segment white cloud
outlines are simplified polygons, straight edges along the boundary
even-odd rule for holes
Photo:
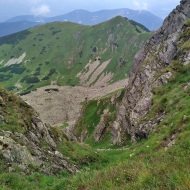
[[[32,8],[31,12],[35,15],[40,15],[44,16],[51,12],[49,6],[44,4],[40,6],[35,8]]]
[[[141,3],[136,0],[133,0],[133,2],[135,6],[138,10],[148,10],[148,3],[144,2],[141,2]]]

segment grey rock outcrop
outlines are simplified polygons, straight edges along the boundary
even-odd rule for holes
[[[4,123],[4,118],[1,114],[0,117],[0,123]]]
[[[147,136],[149,132],[152,128],[152,126],[156,125],[157,119],[156,117],[154,121],[150,121],[149,124],[140,121],[145,118],[151,107],[152,103],[151,103],[153,95],[152,89],[167,83],[172,76],[172,73],[168,72],[163,73],[159,75],[160,70],[169,65],[176,55],[178,50],[177,43],[184,24],[190,16],[190,0],[182,0],[179,6],[177,6],[165,20],[162,27],[151,37],[144,47],[136,54],[133,68],[130,75],[129,84],[126,89],[125,94],[118,112],[117,118],[113,125],[113,140],[114,144],[122,144],[122,136],[129,134],[131,137],[132,141],[137,141]],[[186,57],[186,61],[190,60],[188,54]]]
[[[94,131],[94,136],[93,134],[95,142],[97,142],[101,140],[104,136],[106,132],[108,126],[106,125],[108,125],[106,121],[105,121],[107,116],[110,114],[108,109],[105,109],[103,115],[102,113],[101,118],[99,123],[96,127]]]
[[[14,141],[12,138],[4,136],[0,136],[0,149],[2,150],[2,154],[5,159],[9,162],[16,163],[20,165],[25,166],[31,164],[35,165],[39,167],[42,162],[36,157],[31,156],[31,154],[26,147],[27,146],[22,146]]]
[[[48,133],[48,129],[39,118],[35,117],[33,117],[32,119],[33,125],[34,123],[33,128],[35,124],[35,126],[37,129],[38,133],[37,135],[45,140],[47,144],[53,148],[56,148],[56,144],[50,136],[49,131]]]
[[[70,173],[75,173],[79,171],[78,167],[73,164],[65,158],[63,156],[58,150],[52,134],[50,129],[40,120],[36,112],[33,110],[32,124],[28,128],[25,134],[20,133],[16,131],[12,132],[0,129],[0,152],[3,158],[9,167],[15,165],[21,168],[24,172],[28,174],[36,170],[43,172],[47,174],[56,174],[62,170],[66,170]]]
[[[0,88],[0,155],[1,161],[4,165],[5,170],[12,172],[13,171],[19,171],[23,174],[30,174],[34,172],[42,172],[51,175],[60,173],[63,169],[73,174],[79,171],[78,167],[74,165],[73,160],[67,157],[60,152],[57,145],[59,142],[59,147],[61,146],[60,142],[65,143],[67,139],[62,131],[55,127],[51,127],[50,125],[43,123],[38,114],[30,105],[23,101],[20,97],[5,90]]]
[[[5,104],[3,99],[0,95],[0,105],[4,105]]]

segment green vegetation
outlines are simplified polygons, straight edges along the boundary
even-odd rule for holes
[[[85,168],[90,166],[93,165],[94,167],[98,167],[97,165],[105,164],[107,163],[107,159],[102,156],[101,156],[94,151],[89,145],[85,144],[81,144],[74,142],[70,142],[67,137],[60,128],[61,127],[51,127],[51,132],[53,135],[59,151],[61,152],[64,157],[68,158],[75,164],[81,168]],[[62,141],[59,140],[61,137]]]
[[[160,74],[168,71],[172,72],[172,77],[169,83],[153,90],[154,95],[153,100],[153,104],[147,119],[153,119],[157,113],[163,113],[167,116],[154,129],[149,135],[149,139],[144,139],[137,143],[133,144],[128,144],[128,149],[118,150],[118,148],[99,152],[99,154],[108,159],[110,163],[105,163],[97,165],[90,164],[83,167],[83,172],[71,176],[64,172],[56,176],[45,176],[39,173],[35,173],[29,176],[23,176],[19,174],[11,173],[1,172],[0,177],[1,185],[2,189],[75,189],[95,190],[104,189],[119,189],[123,190],[140,189],[188,189],[190,185],[189,183],[190,175],[189,165],[190,145],[190,129],[189,125],[190,119],[190,112],[189,108],[190,100],[190,87],[189,83],[190,79],[189,75],[190,65],[184,66],[178,61],[173,61],[169,66],[160,71]],[[83,130],[80,125],[86,126],[89,132],[89,137],[85,140],[95,147],[90,139],[93,129],[93,123],[97,124],[100,119],[100,113],[107,108],[113,113],[115,112],[109,103],[109,98],[107,97],[98,102],[96,101],[91,101],[84,106],[84,117],[79,120],[79,130]],[[63,153],[68,148],[60,147]],[[73,145],[78,150],[77,144]],[[61,132],[54,132],[55,135]],[[122,98],[123,94],[118,99]],[[66,154],[70,154],[68,151]]]
[[[171,72],[172,76],[169,82],[163,86],[153,89],[153,95],[152,106],[146,118],[140,122],[145,122],[155,118],[156,114],[165,115],[165,117],[150,133],[148,139],[143,139],[139,142],[132,144],[128,141],[126,149],[110,148],[108,144],[110,139],[109,129],[107,132],[104,139],[97,143],[93,143],[92,136],[95,126],[99,123],[101,116],[106,108],[111,113],[106,121],[107,124],[114,120],[116,113],[116,109],[110,102],[111,95],[98,101],[95,100],[84,103],[82,115],[78,122],[78,125],[75,134],[78,136],[87,130],[88,135],[84,141],[94,147],[94,150],[85,144],[70,143],[60,128],[55,127],[50,130],[54,136],[60,152],[65,156],[71,157],[75,164],[81,164],[82,172],[76,174],[71,176],[67,172],[63,171],[55,176],[47,176],[37,172],[30,175],[24,175],[12,172],[8,172],[3,159],[0,159],[0,189],[18,189],[22,190],[37,189],[57,190],[61,189],[82,190],[122,190],[157,189],[161,190],[184,189],[189,189],[190,185],[190,166],[189,162],[190,150],[190,111],[189,107],[190,103],[190,64],[182,65],[183,56],[189,52],[190,48],[184,45],[189,30],[189,23],[186,30],[181,35],[178,46],[180,50],[175,60],[163,69],[157,75],[158,79],[164,73]],[[8,115],[4,115],[10,123],[14,122],[14,110],[13,118],[7,109],[3,111]],[[3,92],[10,102],[13,102],[14,98],[4,91]],[[121,94],[115,101],[121,102],[124,94],[123,90]],[[106,148],[99,152],[97,148]],[[59,142],[60,137],[65,140]],[[68,125],[64,122],[63,126]]]
[[[37,155],[34,150],[26,144],[25,138],[19,138],[18,133],[22,135],[27,136],[29,132],[33,132],[32,125],[32,119],[35,113],[33,109],[19,97],[7,91],[0,88],[0,137],[4,136],[4,132],[6,131],[11,134],[11,139],[18,143],[22,146],[26,147],[33,156]],[[62,153],[63,157],[71,163],[77,165],[80,170],[86,170],[89,166],[94,168],[98,168],[102,165],[107,165],[108,163],[107,159],[96,152],[89,146],[85,144],[74,143],[69,141],[67,137],[62,130],[58,127],[52,127],[48,129],[55,142],[60,153]],[[19,188],[21,184],[21,188],[30,188],[30,186],[26,187],[22,179],[23,176],[18,174],[18,172],[23,172],[23,169],[13,164],[7,166],[5,162],[1,152],[6,147],[0,143],[0,174],[1,172],[0,181],[0,190],[3,186],[5,189],[10,185],[11,189]],[[49,146],[43,139],[39,137],[39,145],[46,153],[49,149]],[[42,178],[46,178],[45,174],[40,173],[39,168],[33,165],[29,165],[28,168],[34,172],[38,172],[39,173],[34,175],[44,176]],[[61,173],[57,173],[58,176],[69,176],[70,174],[65,171],[61,171]],[[13,172],[8,173],[9,166],[11,166]],[[47,158],[51,160],[51,157],[47,154]],[[8,180],[4,179],[5,175],[9,178]],[[65,127],[68,124],[64,123]],[[47,161],[47,168],[49,163]],[[13,181],[15,180],[22,180],[20,181]]]
[[[66,122],[65,122],[59,127],[63,129],[64,128],[69,126],[70,125]]]
[[[28,30],[6,37],[0,38],[0,75],[1,73],[0,82],[3,87],[14,92],[27,93],[39,87],[49,85],[53,80],[59,85],[69,85],[74,86],[79,85],[79,79],[75,76],[82,71],[90,59],[94,61],[97,57],[101,57],[101,63],[110,59],[112,60],[103,72],[107,73],[111,72],[114,73],[111,83],[127,77],[129,73],[133,60],[135,54],[152,34],[145,27],[121,17],[116,17],[107,22],[92,26],[86,26],[64,22],[65,23],[58,22],[50,23],[32,28]],[[20,63],[8,66],[4,66],[11,58],[16,59],[25,53],[26,51],[26,56]],[[19,86],[15,84],[20,84]]]
[[[83,106],[81,117],[80,117],[74,130],[74,133],[76,137],[80,140],[81,136],[81,134],[85,134],[84,137],[83,141],[87,144],[94,148],[110,148],[116,147],[111,144],[111,135],[110,128],[116,118],[117,112],[116,105],[115,107],[116,102],[119,103],[122,99],[124,93],[124,89],[118,91],[108,95],[105,97],[99,100],[94,100],[86,101]],[[95,141],[93,136],[95,128],[99,123],[102,115],[104,115],[104,119],[105,129],[100,140],[101,141],[95,142]],[[114,93],[119,93],[117,92],[121,91],[121,93],[119,97],[115,100],[115,104],[111,104],[111,98]],[[103,112],[107,111],[106,112],[106,113]]]
[[[0,123],[1,128],[4,130],[12,131],[12,132],[16,130],[17,131],[23,133],[25,133],[27,129],[31,124],[31,118],[33,111],[31,107],[20,98],[17,96],[6,91],[7,90],[0,89],[0,97],[3,97],[3,99],[0,99],[0,103],[1,107],[0,114],[1,115],[4,117],[4,123]]]

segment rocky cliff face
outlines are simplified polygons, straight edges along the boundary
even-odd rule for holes
[[[183,30],[184,23],[190,18],[190,0],[182,0],[179,6],[177,6],[165,20],[163,25],[149,40],[143,48],[136,54],[134,64],[129,81],[129,84],[126,89],[125,94],[118,112],[117,118],[113,125],[112,129],[113,140],[114,144],[122,144],[123,141],[122,136],[126,136],[126,134],[130,134],[133,142],[147,137],[150,130],[165,117],[165,112],[158,113],[153,120],[149,121],[143,121],[146,117],[151,107],[152,103],[152,99],[153,95],[152,90],[157,87],[167,83],[172,76],[172,72],[167,70],[164,72],[160,72],[161,70],[169,65],[174,58],[175,60],[180,51],[179,45],[179,40],[180,34]],[[184,59],[184,64],[189,63],[188,52],[183,55]]]
[[[55,139],[56,138],[52,131],[50,126],[42,122],[39,117],[37,113],[26,103],[21,100],[21,98],[9,93],[4,90],[0,89],[0,158],[4,161],[5,165],[9,168],[9,171],[14,171],[16,167],[21,169],[25,173],[30,174],[31,172],[38,171],[43,172],[49,174],[56,174],[62,170],[66,170],[70,173],[75,173],[79,170],[77,167],[65,158],[63,156],[58,150]],[[62,139],[60,138],[57,140],[62,141]]]

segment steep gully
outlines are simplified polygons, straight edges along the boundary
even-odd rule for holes
[[[182,0],[179,6],[176,7],[165,20],[162,27],[154,34],[140,51],[136,54],[133,68],[132,68],[128,86],[126,88],[125,94],[121,104],[119,108],[117,118],[113,125],[112,129],[113,141],[114,144],[122,144],[123,142],[122,136],[130,135],[133,142],[137,141],[148,136],[149,131],[156,125],[165,117],[164,113],[158,113],[154,120],[146,122],[142,121],[147,115],[151,107],[151,103],[153,95],[152,90],[153,89],[167,83],[173,73],[169,72],[164,73],[158,77],[157,75],[161,69],[169,65],[176,55],[179,50],[177,46],[178,40],[184,24],[190,17],[190,0]],[[184,57],[188,57],[186,54]]]

